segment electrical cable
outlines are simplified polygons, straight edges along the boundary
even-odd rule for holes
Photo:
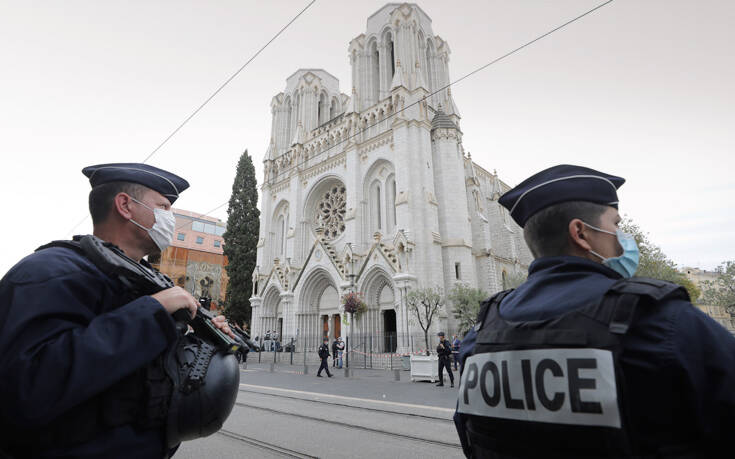
[[[283,171],[279,171],[272,180],[274,183],[282,174],[289,173],[294,169],[315,158],[326,153],[341,144],[365,132],[379,124],[411,107],[424,101],[434,95],[448,88],[508,57],[538,41],[571,24],[601,8],[613,2],[613,0],[608,0],[558,26],[491,61],[485,64],[416,101],[392,113],[381,120],[359,131],[327,148]],[[229,202],[229,200],[218,206],[217,210]],[[208,216],[208,214],[204,214],[201,216]]]
[[[313,0],[308,4],[295,16],[285,25],[264,45],[222,84],[201,104],[151,152],[146,157],[141,163],[145,163],[156,153],[175,135],[195,116],[236,77],[240,74],[245,67],[249,64],[307,10],[317,1]],[[89,218],[88,214],[67,233],[71,236],[75,230]],[[210,212],[217,210],[225,204],[222,204]]]

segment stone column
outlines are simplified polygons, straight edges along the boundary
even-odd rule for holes
[[[250,326],[251,334],[251,338],[254,338],[256,336],[262,336],[261,323],[260,325],[261,319],[262,307],[261,307],[263,299],[260,297],[254,295],[249,298],[252,309]]]
[[[410,274],[400,273],[392,277],[395,288],[394,293],[394,305],[396,312],[397,346],[396,353],[405,353],[410,352],[410,341],[409,336],[412,331],[410,323],[411,319],[407,306],[406,300],[406,296],[409,290],[415,287],[417,281],[416,276]]]
[[[295,330],[293,301],[294,295],[292,292],[284,292],[280,294],[280,306],[283,312],[283,334],[281,338],[282,342],[290,341],[290,338],[295,337],[296,329]]]

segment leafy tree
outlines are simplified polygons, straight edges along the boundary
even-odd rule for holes
[[[638,245],[640,253],[640,259],[639,266],[636,272],[636,276],[655,278],[676,283],[685,287],[689,294],[693,303],[699,297],[701,292],[694,282],[687,278],[686,275],[678,270],[675,263],[667,257],[659,247],[651,242],[648,237],[648,233],[644,233],[639,226],[626,216],[623,219],[619,226],[622,230],[633,235]]]
[[[459,334],[463,335],[469,331],[475,324],[479,311],[481,302],[489,297],[488,293],[480,289],[474,288],[462,283],[458,283],[452,289],[448,297],[453,305],[453,315],[458,320]]]
[[[703,284],[703,292],[701,302],[705,304],[724,307],[731,316],[735,317],[735,261],[726,261],[716,268],[718,275],[714,281],[705,281]]]
[[[224,240],[224,253],[228,259],[227,271],[229,278],[226,295],[225,315],[229,320],[239,324],[245,322],[249,323],[251,316],[251,306],[249,300],[252,293],[252,274],[255,269],[260,220],[260,212],[257,207],[258,196],[254,165],[246,149],[239,159],[228,208],[228,218],[227,229],[223,236]]]
[[[442,290],[437,287],[413,289],[407,294],[406,298],[408,309],[416,320],[423,331],[426,345],[426,352],[429,356],[429,342],[428,333],[432,323],[438,313],[444,304],[445,300]]]

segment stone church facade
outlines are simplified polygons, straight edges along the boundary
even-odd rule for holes
[[[388,4],[367,19],[367,30],[351,41],[348,48],[352,74],[350,95],[340,92],[338,80],[324,69],[300,69],[286,79],[286,89],[271,100],[272,127],[270,144],[264,158],[264,180],[261,190],[261,221],[252,305],[252,336],[263,336],[267,330],[278,331],[284,343],[293,338],[311,348],[319,344],[322,336],[369,334],[392,337],[389,351],[412,351],[411,336],[423,333],[406,307],[406,295],[412,288],[439,287],[448,293],[458,281],[493,293],[500,290],[509,278],[525,271],[532,258],[519,228],[496,201],[509,187],[494,174],[475,163],[463,148],[459,114],[449,88],[449,45],[432,31],[430,18],[417,4]],[[351,289],[361,293],[369,310],[347,325],[339,298]],[[458,329],[448,304],[432,325],[432,334],[441,329],[450,334]]]

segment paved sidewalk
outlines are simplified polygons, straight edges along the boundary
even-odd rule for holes
[[[274,371],[270,373],[271,363],[248,363],[247,368],[241,371],[241,380],[242,384],[344,396],[448,408],[454,409],[456,405],[459,376],[455,371],[455,388],[449,388],[449,378],[445,375],[445,387],[436,387],[434,383],[426,382],[411,382],[409,371],[399,370],[400,381],[394,381],[394,371],[373,369],[350,369],[350,376],[345,378],[345,370],[331,369],[334,377],[328,378],[323,371],[321,379],[316,377],[317,366],[308,365],[307,374],[303,375],[303,365],[275,364]]]

